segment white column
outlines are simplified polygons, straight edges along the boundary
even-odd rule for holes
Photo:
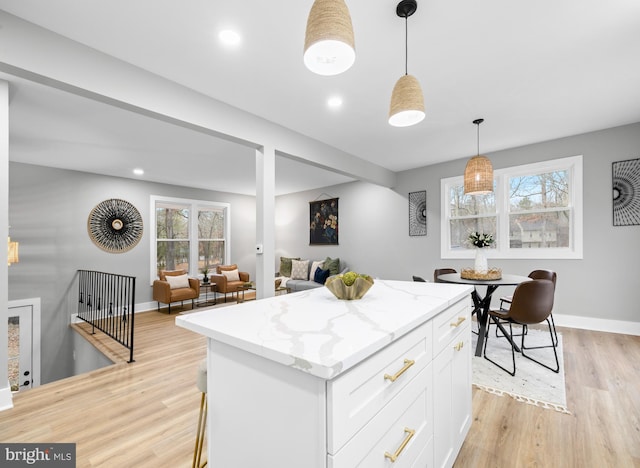
[[[264,146],[256,151],[256,291],[257,299],[274,296],[275,250],[275,150],[273,146]]]
[[[9,189],[9,83],[5,81],[0,81],[0,411],[12,408],[12,397],[8,380],[8,368],[7,364],[8,356],[8,274],[7,263],[8,251],[5,243],[8,235]]]

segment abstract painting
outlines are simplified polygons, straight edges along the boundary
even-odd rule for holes
[[[409,236],[427,236],[426,199],[426,191],[418,191],[416,192],[410,192],[408,197],[409,203]]]
[[[640,159],[629,160],[613,162],[612,169],[613,181],[613,226],[619,226],[640,225]]]

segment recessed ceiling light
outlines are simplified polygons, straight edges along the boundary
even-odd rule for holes
[[[230,30],[222,30],[218,35],[219,38],[225,45],[234,46],[238,45],[241,41],[241,36],[236,31]]]
[[[136,175],[142,175],[144,174],[144,170],[140,168],[137,168],[133,170],[133,173]]]
[[[334,97],[329,98],[327,102],[328,106],[333,109],[337,109],[341,107],[343,103],[343,101],[341,97],[337,96],[332,96]]]

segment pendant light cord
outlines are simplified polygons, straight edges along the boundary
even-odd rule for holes
[[[479,157],[479,129],[480,123],[478,123],[477,126],[477,154]]]
[[[405,16],[405,75],[408,75],[408,16]]]

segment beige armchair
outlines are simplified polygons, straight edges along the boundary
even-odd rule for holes
[[[190,299],[192,302],[192,310],[194,306],[194,300],[198,298],[200,294],[200,283],[197,278],[186,278],[187,272],[184,270],[172,270],[174,271],[161,270],[159,274],[159,279],[154,281],[153,286],[153,299],[157,301],[158,305],[158,310],[160,310],[160,303],[168,304],[168,313],[171,313],[170,307],[172,302],[182,302]]]
[[[229,293],[233,296],[233,293],[236,293],[236,301],[238,289],[246,283],[250,281],[249,273],[245,272],[239,272],[236,264],[231,265],[219,265],[216,270],[216,274],[211,275],[211,281],[216,284],[216,292],[224,294],[225,301],[226,303],[226,298]]]

